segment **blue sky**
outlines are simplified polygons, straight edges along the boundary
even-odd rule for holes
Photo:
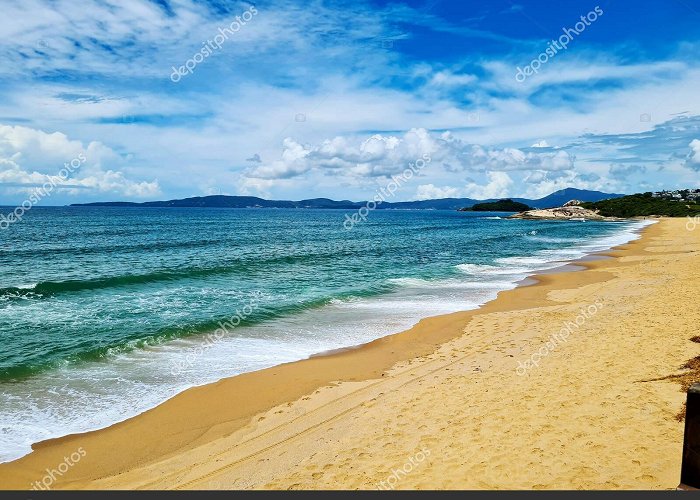
[[[153,200],[212,194],[253,195],[279,199],[324,198],[364,200],[425,154],[432,161],[395,194],[396,201],[457,196],[480,198],[519,196],[535,198],[568,186],[614,192],[634,192],[680,187],[700,187],[700,58],[700,0],[653,2],[602,0],[598,2],[521,1],[299,2],[292,1],[240,2],[176,0],[86,0],[78,3],[65,0],[4,1],[0,30],[0,204],[18,204],[80,154],[86,160],[41,203],[47,205],[100,200]]]

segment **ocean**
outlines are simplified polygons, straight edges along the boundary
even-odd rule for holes
[[[204,209],[89,207],[35,207],[0,236],[0,462],[14,459],[31,452],[31,444],[49,438],[101,428],[143,412],[187,388],[339,348],[353,346],[409,328],[421,318],[478,307],[532,274],[635,239],[644,222],[579,222],[508,220],[495,213],[376,210],[349,231],[343,225],[346,210]]]

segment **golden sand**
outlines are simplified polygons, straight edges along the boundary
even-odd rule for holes
[[[52,488],[106,488],[211,489],[266,488],[399,488],[521,488],[675,488],[679,481],[683,425],[675,418],[685,401],[678,382],[667,376],[684,373],[679,367],[700,354],[700,344],[693,342],[700,320],[697,298],[700,285],[700,230],[688,232],[682,219],[666,219],[646,229],[641,239],[609,253],[613,258],[585,263],[587,270],[539,276],[539,284],[500,293],[498,298],[478,310],[426,319],[407,332],[380,339],[360,348],[267,369],[185,391],[155,409],[104,430],[49,441],[36,445],[34,453],[14,462],[0,465],[0,487],[26,489],[81,446],[86,455],[53,483]],[[527,359],[536,360],[537,366],[523,367]]]

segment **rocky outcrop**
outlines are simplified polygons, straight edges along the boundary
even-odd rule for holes
[[[537,209],[525,211],[511,216],[508,218],[519,219],[538,219],[561,220],[594,220],[599,221],[618,220],[620,219],[601,216],[595,211],[590,210],[577,205],[576,203],[583,203],[577,200],[572,200],[561,207],[546,209]]]

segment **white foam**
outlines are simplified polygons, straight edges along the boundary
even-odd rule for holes
[[[471,264],[467,263],[463,264],[457,264],[456,268],[465,273],[477,277],[487,277],[493,275],[499,275],[503,276],[512,275],[519,275],[530,272],[532,270],[530,267],[520,266],[514,262],[510,264],[505,262],[502,266],[498,266],[483,264]]]
[[[16,285],[16,288],[21,289],[33,289],[39,284],[37,283],[31,283],[27,284],[20,284]]]
[[[407,278],[392,278],[388,280],[388,282],[400,286],[415,287],[430,288],[435,285],[433,281],[417,278]]]
[[[532,241],[537,241],[545,243],[555,243],[559,244],[566,243],[573,244],[581,240],[576,239],[572,238],[559,238],[551,237],[537,236],[531,235],[527,238]]]

